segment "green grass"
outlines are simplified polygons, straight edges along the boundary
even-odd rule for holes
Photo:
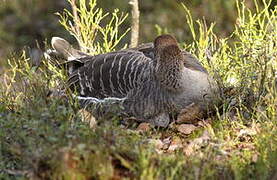
[[[194,21],[188,9],[184,5],[184,12],[187,17],[187,24],[190,28],[194,40],[191,44],[181,43],[186,49],[196,55],[212,74],[223,89],[232,86],[222,97],[223,105],[219,107],[217,114],[209,118],[211,122],[203,127],[199,127],[196,131],[189,135],[180,134],[173,126],[166,129],[152,129],[145,133],[135,131],[137,125],[134,124],[127,128],[120,125],[120,117],[116,117],[102,121],[95,128],[90,128],[88,123],[83,121],[83,116],[78,109],[78,105],[73,101],[65,101],[58,97],[48,97],[49,91],[57,87],[61,87],[66,78],[64,72],[46,61],[39,67],[31,67],[29,59],[23,53],[21,57],[9,60],[10,67],[1,75],[0,98],[0,179],[137,179],[273,179],[277,177],[277,102],[276,81],[275,77],[277,57],[277,7],[274,11],[267,8],[271,4],[264,1],[264,6],[257,6],[255,11],[251,11],[238,1],[238,18],[232,35],[223,39],[219,38],[213,31],[214,24],[208,26],[202,20]],[[163,141],[169,137],[180,140],[182,147],[172,152],[165,147],[161,149],[156,146],[159,139]],[[94,47],[99,48],[97,52],[106,52],[117,48],[116,44],[107,49],[104,43],[110,40],[100,34],[99,37],[104,44],[89,42],[84,38],[77,41],[90,44],[90,48]],[[109,34],[109,26],[102,26],[102,30]],[[113,36],[120,41],[121,35]],[[114,22],[115,14],[109,22]],[[209,135],[205,140],[203,134]],[[192,147],[192,151],[188,151],[188,147]],[[84,29],[87,24],[82,24]]]

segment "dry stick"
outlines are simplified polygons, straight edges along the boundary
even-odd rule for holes
[[[129,3],[132,7],[132,19],[131,34],[131,38],[130,47],[136,47],[138,45],[139,31],[139,13],[138,0],[130,0]]]
[[[81,51],[85,52],[85,50],[82,46],[80,40],[79,42],[79,37],[81,41],[82,40],[80,36],[81,36],[81,33],[79,25],[80,20],[78,14],[77,9],[76,0],[71,0],[70,2],[72,9],[73,16],[74,26],[75,33],[76,33],[78,37],[77,39],[79,46],[81,50]]]

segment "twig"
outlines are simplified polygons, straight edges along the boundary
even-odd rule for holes
[[[73,16],[74,26],[75,32],[79,38],[81,35],[81,33],[79,25],[80,21],[77,10],[78,9],[76,4],[76,0],[71,0],[70,2],[72,9]],[[81,45],[79,41],[78,40],[79,46],[80,47],[83,52],[84,50]]]
[[[20,175],[25,176],[30,173],[29,171],[25,170],[14,170],[4,169],[4,173],[5,171],[6,173],[11,175],[18,176]]]
[[[139,13],[138,0],[130,0],[129,3],[132,7],[132,19],[131,34],[131,38],[130,47],[136,47],[138,45],[139,33]]]

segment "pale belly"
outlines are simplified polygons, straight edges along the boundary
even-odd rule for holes
[[[183,78],[184,76],[183,83],[183,91],[177,95],[176,95],[174,99],[174,103],[179,110],[193,103],[198,104],[211,103],[217,90],[216,85],[213,79],[208,76],[208,74],[202,72],[189,69],[185,69],[183,73],[184,73]]]

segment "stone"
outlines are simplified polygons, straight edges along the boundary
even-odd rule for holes
[[[151,127],[149,123],[147,123],[143,122],[142,124],[141,122],[137,128],[138,131],[145,132],[150,131]]]
[[[177,129],[180,133],[187,135],[191,134],[197,127],[191,124],[182,124],[178,126]]]
[[[200,107],[194,103],[191,104],[183,109],[181,111],[177,118],[177,123],[192,123],[194,124],[201,120],[201,119],[203,115],[203,113],[201,111]]]

